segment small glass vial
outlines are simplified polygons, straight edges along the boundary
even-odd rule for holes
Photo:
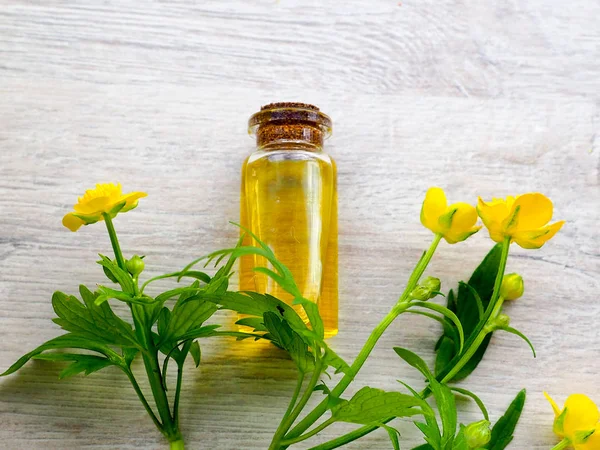
[[[331,119],[314,106],[301,103],[273,103],[263,107],[249,119],[249,133],[256,136],[257,149],[244,162],[242,170],[241,199],[241,225],[249,229],[271,248],[278,259],[290,269],[303,296],[317,304],[324,323],[326,338],[338,333],[338,258],[337,195],[336,167],[332,158],[322,151],[323,142],[331,133]],[[263,257],[252,255],[240,258],[240,289],[270,294],[289,304],[294,299],[266,275],[254,271],[254,267],[269,266]],[[251,237],[247,236],[244,245],[255,245]],[[299,314],[306,320],[301,307],[295,306]]]

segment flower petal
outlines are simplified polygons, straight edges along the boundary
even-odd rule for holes
[[[512,212],[519,206],[519,213],[517,219],[516,230],[520,231],[531,230],[545,226],[551,220],[553,213],[553,205],[551,200],[547,197],[540,193],[528,193],[517,197],[512,207]]]
[[[494,199],[492,202],[486,203],[479,196],[477,208],[477,212],[479,216],[488,230],[491,238],[497,242],[502,242],[504,238],[504,231],[502,227],[502,223],[506,218],[510,211],[506,202],[499,199]]]
[[[565,406],[567,412],[563,427],[565,436],[572,439],[577,431],[584,431],[594,429],[600,419],[600,413],[598,408],[590,398],[582,394],[573,394],[566,399]]]
[[[67,228],[73,232],[76,232],[83,224],[84,226],[84,221],[77,217],[71,213],[68,213],[63,217],[62,224]]]
[[[114,199],[110,198],[112,197],[105,196],[93,198],[82,202],[81,201],[73,206],[74,210],[78,213],[87,215],[96,214],[100,214],[109,210]]]
[[[134,192],[121,196],[118,201],[119,202],[126,201],[125,205],[120,212],[126,212],[137,207],[138,201],[139,199],[147,196],[149,194],[142,192]]]
[[[541,247],[557,233],[561,229],[565,222],[566,221],[560,221],[551,225],[530,231],[521,231],[514,234],[513,239],[518,245],[525,249],[536,249]]]
[[[438,187],[431,187],[427,192],[422,205],[421,214],[421,224],[435,233],[443,232],[438,222],[439,217],[446,212],[447,206],[447,200],[444,191]]]
[[[448,210],[453,212],[448,230],[444,235],[445,238],[448,243],[456,243],[464,240],[479,230],[482,227],[476,227],[474,226],[478,218],[476,210],[473,206],[467,203],[459,202],[448,207]],[[440,217],[439,221],[442,221]]]

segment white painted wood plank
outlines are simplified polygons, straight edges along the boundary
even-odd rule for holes
[[[334,135],[327,148],[339,161],[341,332],[331,343],[348,360],[356,355],[369,332],[395,301],[430,234],[418,223],[419,204],[428,185],[442,185],[455,201],[538,190],[554,199],[557,218],[568,223],[554,240],[537,253],[516,249],[508,267],[526,277],[527,295],[508,308],[514,324],[533,339],[539,356],[533,361],[526,346],[511,336],[497,336],[482,366],[465,384],[480,395],[496,418],[521,387],[528,387],[530,396],[512,448],[547,449],[556,441],[551,432],[552,415],[540,392],[546,388],[559,399],[578,390],[600,399],[597,350],[599,337],[600,239],[596,230],[600,219],[599,60],[600,29],[596,23],[600,5],[590,0],[577,0],[566,8],[560,2],[510,2],[499,6],[458,2],[291,2],[165,2],[142,5],[138,2],[0,2],[0,327],[0,368],[5,368],[26,351],[60,332],[51,322],[50,296],[55,289],[74,292],[79,282],[94,286],[103,276],[94,263],[96,252],[111,252],[103,227],[89,227],[73,235],[60,226],[60,219],[83,189],[98,181],[122,181],[127,189],[146,189],[150,194],[135,212],[119,217],[116,224],[126,253],[145,252],[150,274],[177,269],[200,254],[232,244],[237,231],[226,222],[238,217],[239,168],[252,143],[245,134],[246,118],[266,101],[296,99],[317,103],[334,118]],[[57,366],[39,362],[0,382],[1,449],[165,448],[123,377],[112,370],[59,383]],[[265,449],[291,392],[295,373],[276,351],[260,351],[225,340],[205,343],[201,369],[188,368],[182,411],[184,431],[191,449]],[[401,344],[432,358],[438,328],[424,320],[400,319],[385,335],[351,392],[365,384],[395,390],[397,377],[418,384],[421,378],[398,361],[390,347]],[[430,269],[449,287],[469,273],[492,244],[483,232],[461,246],[442,246]],[[390,448],[385,433],[376,433],[348,448]],[[400,424],[408,446],[420,442],[412,425]],[[476,420],[476,408],[465,403],[461,421]],[[328,428],[317,440],[324,441],[351,427]]]

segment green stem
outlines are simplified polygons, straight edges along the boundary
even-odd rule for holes
[[[126,374],[132,385],[135,391],[147,412],[158,429],[164,434],[164,429],[162,425],[156,416],[154,412],[148,403],[138,383],[130,369],[122,367],[123,372]]]
[[[335,422],[337,420],[331,416],[329,419],[305,434],[293,439],[285,440],[282,441],[281,444],[287,446],[303,441],[317,434]]]
[[[310,448],[309,450],[331,450],[342,446],[350,442],[360,438],[366,435],[379,428],[379,426],[371,425],[367,425],[337,438],[331,440],[319,445]],[[391,418],[384,423],[388,422],[393,419]]]
[[[331,396],[336,397],[340,397],[359,371],[372,351],[375,345],[389,325],[403,312],[409,307],[408,301],[411,294],[429,263],[442,237],[442,234],[436,234],[434,239],[429,248],[417,264],[410,277],[407,285],[397,304],[393,308],[374,329],[357,357],[348,371],[331,392]],[[306,431],[311,426],[327,411],[328,399],[325,399],[316,407],[295,427],[285,437],[286,441],[296,438]]]
[[[471,340],[464,353],[451,370],[442,378],[441,383],[445,383],[451,380],[464,366],[478,349],[488,333],[493,331],[485,327],[489,321],[496,317],[502,307],[503,301],[499,294],[507,262],[510,244],[510,239],[508,238],[503,242],[502,253],[491,299],[485,314],[484,324],[475,339]],[[367,425],[358,429],[332,440],[312,448],[309,450],[332,450],[364,436],[379,428],[378,426],[371,425]],[[428,394],[428,388],[420,394],[424,397]],[[392,420],[392,418],[383,421],[384,424]]]
[[[112,219],[108,213],[103,213],[102,215],[106,224],[106,225],[115,256],[118,266],[123,270],[127,271],[126,265],[120,246],[112,220]]]
[[[153,395],[162,423],[159,422],[142,393],[132,374],[130,379],[140,399],[156,425],[169,439],[179,446],[170,448],[183,449],[183,443],[178,426],[171,415],[167,396],[163,387],[163,383],[158,361],[158,351],[154,345],[150,328],[145,326],[144,321],[139,319],[136,314],[132,305],[130,305],[136,329],[136,334],[139,334],[146,350],[142,352],[144,364]],[[102,213],[105,222],[118,266],[123,270],[127,271],[125,262],[111,216],[107,213]],[[137,280],[135,280],[136,293],[138,293],[137,284]]]
[[[179,407],[183,376],[184,362],[178,363],[178,368],[177,377],[176,388],[173,406],[173,421],[176,429],[180,428],[179,427]],[[182,359],[184,361],[187,356],[194,341],[190,340],[185,342],[185,343],[181,350],[182,355],[184,355]]]
[[[565,438],[558,444],[554,447],[553,446],[552,450],[562,450],[570,446],[571,445],[571,441],[569,439]]]
[[[314,388],[318,382],[324,364],[322,359],[318,358],[314,368],[312,376],[298,404],[295,406],[290,414],[283,418],[273,438],[269,450],[276,450],[280,448],[282,439],[284,438],[285,434],[293,424],[310,398],[313,393]],[[315,352],[319,351],[321,350],[317,348]]]
[[[288,416],[292,413],[302,387],[302,385],[304,381],[305,373],[303,372],[299,372],[298,380],[293,394],[288,407],[284,415],[283,420],[287,419]]]
[[[178,439],[178,440],[170,442],[170,450],[184,450],[184,442],[182,439]]]

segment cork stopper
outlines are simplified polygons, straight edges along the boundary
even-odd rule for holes
[[[282,148],[287,144],[293,144],[310,147],[322,148],[324,139],[330,136],[332,123],[330,118],[313,105],[296,102],[277,102],[262,106],[260,111],[251,116],[249,120],[249,134],[256,134],[257,146],[261,148],[271,146]]]

